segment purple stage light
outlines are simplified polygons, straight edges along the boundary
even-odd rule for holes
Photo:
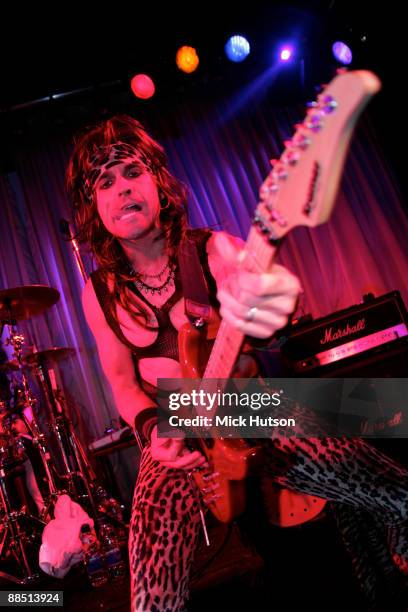
[[[283,47],[280,51],[280,52],[279,56],[281,61],[287,61],[291,58],[293,50],[289,47]]]
[[[337,61],[345,65],[351,64],[352,60],[352,51],[344,42],[340,41],[336,41],[332,47],[332,51],[334,56]]]

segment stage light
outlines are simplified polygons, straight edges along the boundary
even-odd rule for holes
[[[290,47],[286,46],[281,48],[279,53],[279,57],[281,61],[287,61],[291,58],[293,53],[293,49]]]
[[[155,91],[155,86],[153,81],[148,75],[144,74],[137,74],[132,78],[131,83],[131,88],[134,95],[139,98],[144,99],[148,99],[154,95]]]
[[[228,58],[229,59],[234,62],[241,62],[249,55],[250,51],[250,45],[248,41],[242,36],[238,35],[234,35],[229,38],[225,46],[225,52]]]
[[[176,64],[180,70],[186,73],[190,73],[194,72],[197,68],[199,63],[199,58],[196,51],[193,47],[183,46],[177,51],[176,58]]]
[[[332,47],[332,51],[335,58],[338,62],[348,66],[352,61],[352,51],[348,45],[341,41],[336,41]]]

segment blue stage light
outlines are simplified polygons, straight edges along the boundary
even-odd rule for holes
[[[244,60],[250,53],[250,45],[248,41],[243,36],[239,35],[234,35],[229,38],[225,46],[225,52],[228,58],[229,59],[234,62],[240,62]]]

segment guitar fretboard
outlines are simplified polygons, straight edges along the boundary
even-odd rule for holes
[[[218,332],[203,378],[222,379],[226,379],[230,377],[241,348],[244,338],[244,334],[225,321],[222,321],[219,328]],[[245,256],[242,262],[242,266],[245,270],[259,274],[268,270],[271,266],[276,252],[276,248],[267,242],[264,237],[257,232],[254,228],[251,228],[244,250]]]

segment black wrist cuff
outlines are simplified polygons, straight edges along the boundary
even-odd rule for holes
[[[150,435],[152,430],[154,426],[158,421],[157,412],[157,407],[153,408],[147,408],[139,412],[136,416],[134,422],[134,427],[136,431],[142,439],[143,442],[150,442]]]
[[[151,441],[151,435],[154,428],[158,423],[158,419],[157,416],[152,418],[146,422],[143,428],[143,435],[145,439],[149,442]]]

